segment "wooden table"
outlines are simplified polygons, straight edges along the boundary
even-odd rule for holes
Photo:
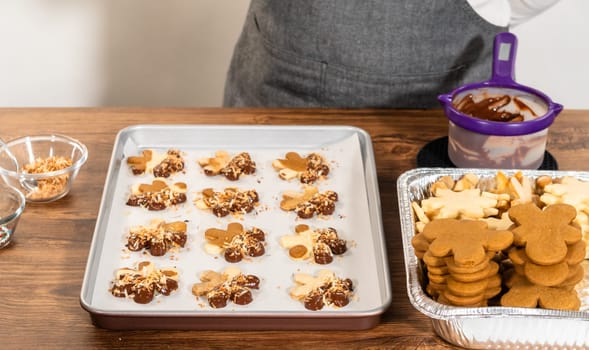
[[[440,110],[415,110],[403,111],[379,110],[167,109],[138,109],[0,109],[0,136],[6,140],[20,136],[53,132],[66,134],[85,142],[89,151],[89,159],[78,177],[70,195],[54,203],[28,205],[21,219],[13,245],[0,251],[0,349],[61,348],[79,349],[84,348],[190,348],[209,347],[228,349],[252,346],[271,348],[399,348],[428,349],[453,347],[433,333],[429,319],[411,307],[407,296],[395,181],[402,172],[416,167],[416,154],[429,141],[447,135],[447,121]],[[89,314],[79,306],[80,290],[113,144],[118,131],[130,125],[151,123],[166,124],[238,124],[279,125],[305,124],[320,125],[344,124],[364,128],[372,137],[376,159],[393,294],[392,304],[382,317],[381,323],[373,329],[362,331],[311,332],[285,331],[113,331],[96,328],[91,324]],[[557,160],[562,170],[589,170],[588,111],[573,111],[565,110],[551,127],[547,149]]]

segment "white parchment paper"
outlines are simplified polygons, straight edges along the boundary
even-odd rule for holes
[[[314,274],[321,269],[330,269],[342,278],[349,278],[354,282],[355,296],[348,306],[340,309],[325,307],[322,311],[342,312],[376,310],[381,306],[385,297],[379,275],[383,270],[381,256],[374,251],[384,243],[371,226],[362,149],[357,135],[353,133],[344,138],[325,144],[315,137],[301,135],[299,148],[292,145],[280,146],[280,135],[250,139],[250,147],[244,145],[252,135],[234,131],[233,141],[228,139],[225,147],[203,144],[198,139],[181,141],[179,148],[168,142],[146,144],[131,137],[124,142],[124,155],[118,163],[119,168],[107,189],[114,191],[110,214],[98,220],[104,220],[105,232],[96,232],[103,249],[90,264],[98,264],[89,302],[93,310],[122,312],[129,311],[184,313],[278,312],[309,313],[300,302],[290,298],[288,289],[293,286],[292,273],[303,272]],[[141,150],[148,148],[158,152],[165,152],[170,146],[183,151],[186,166],[185,172],[169,178],[168,182],[184,182],[188,185],[187,203],[161,211],[149,211],[143,208],[126,206],[126,202],[132,186],[137,183],[151,183],[153,175],[134,176],[127,168],[124,157],[140,154]],[[295,213],[281,210],[279,204],[285,190],[303,190],[297,179],[288,182],[281,179],[271,165],[273,160],[284,157],[290,150],[305,155],[313,151],[320,154],[329,162],[330,170],[328,178],[315,184],[321,192],[328,190],[336,191],[340,197],[334,214],[327,218],[298,219]],[[157,296],[150,304],[140,305],[129,299],[113,297],[109,291],[116,269],[123,267],[135,267],[138,261],[151,260],[157,268],[174,267],[179,270],[179,289],[170,296]],[[253,291],[253,303],[243,306],[230,303],[223,309],[212,309],[205,299],[197,299],[191,292],[192,284],[199,282],[199,273],[208,269],[220,272],[227,266],[238,266],[243,273],[257,275],[261,280],[260,289]],[[347,240],[348,252],[336,257],[330,265],[319,265],[311,261],[293,261],[279,244],[280,236],[294,234],[294,227],[302,222],[314,228],[331,227],[336,229],[340,237]],[[247,258],[236,264],[227,263],[222,256],[211,256],[204,251],[204,231],[212,227],[224,229],[231,221],[239,221],[245,228],[256,226],[266,233],[266,253],[261,257]],[[128,228],[138,225],[148,225],[151,219],[162,219],[166,221],[188,220],[188,238],[185,248],[161,257],[154,257],[145,252],[130,252],[125,247]],[[227,187],[236,187],[240,189],[254,189],[259,193],[260,205],[254,211],[239,218],[232,216],[217,218],[209,211],[196,208],[193,201],[199,197],[201,190],[210,187],[220,192]],[[212,157],[219,148],[228,151],[232,156],[240,152],[248,152],[258,166],[255,175],[242,175],[238,181],[230,181],[221,176],[209,177],[204,174],[196,160],[205,157]]]

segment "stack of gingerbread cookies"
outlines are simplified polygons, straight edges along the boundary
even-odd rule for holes
[[[509,216],[515,224],[511,231],[514,235],[514,243],[508,252],[509,259],[513,265],[513,269],[509,271],[505,283],[509,291],[501,297],[500,305],[518,307],[539,307],[551,309],[578,310],[580,304],[579,297],[574,289],[575,285],[583,279],[584,273],[581,263],[585,255],[586,244],[582,239],[581,230],[572,223],[577,214],[575,207],[567,204],[555,204],[547,206],[543,210],[531,203],[514,206],[509,211]]]
[[[498,264],[494,259],[499,253],[512,245],[513,235],[510,231],[489,229],[486,222],[474,220],[446,219],[435,219],[426,224],[422,232],[413,237],[412,244],[418,257],[423,260],[427,273],[428,281],[426,287],[427,292],[436,300],[442,303],[457,306],[486,306],[489,300],[501,292],[501,277]]]
[[[457,306],[475,306],[494,305],[569,310],[579,310],[581,303],[577,291],[579,283],[584,281],[583,261],[589,257],[586,247],[587,241],[583,236],[589,226],[587,216],[589,184],[570,177],[555,180],[546,176],[542,176],[533,180],[518,172],[511,177],[500,172],[489,182],[471,174],[466,174],[457,180],[445,175],[429,186],[431,196],[411,203],[416,218],[415,227],[417,233],[412,240],[413,248],[423,267],[424,287],[429,296],[441,303]],[[491,246],[484,238],[491,240],[501,238],[500,245]],[[501,235],[511,236],[511,242]],[[500,231],[491,234],[492,229]]]

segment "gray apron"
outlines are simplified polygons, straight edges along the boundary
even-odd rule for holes
[[[226,107],[265,107],[424,108],[439,107],[436,96],[464,84],[488,79],[491,75],[493,41],[495,34],[507,29],[488,23],[475,12],[465,0],[252,0],[241,35],[236,45],[226,80],[224,102]]]

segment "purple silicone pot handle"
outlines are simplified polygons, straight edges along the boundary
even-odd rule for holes
[[[496,35],[494,42],[492,74],[491,82],[499,84],[510,85],[515,84],[515,62],[517,47],[517,39],[514,34],[507,32],[503,32]]]

